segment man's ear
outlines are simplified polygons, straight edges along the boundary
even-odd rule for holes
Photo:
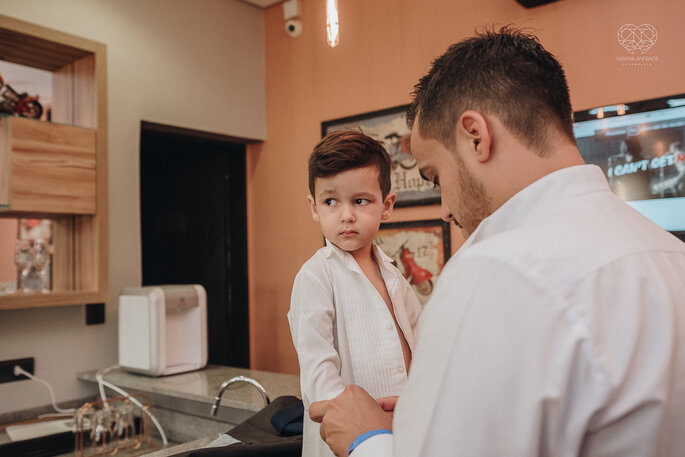
[[[306,197],[309,204],[312,217],[315,222],[319,222],[319,216],[317,210],[316,203],[314,197],[310,194]]]
[[[389,219],[395,204],[397,198],[396,194],[391,192],[386,197],[383,203],[383,210],[381,220],[385,220]]]
[[[469,150],[476,159],[480,162],[487,162],[490,158],[492,139],[492,134],[485,119],[481,113],[473,110],[467,110],[460,116],[458,128],[467,141],[469,146]]]

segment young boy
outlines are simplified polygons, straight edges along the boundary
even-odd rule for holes
[[[405,384],[416,338],[416,324],[422,307],[409,284],[392,262],[373,242],[381,221],[390,217],[396,197],[390,190],[390,158],[383,145],[369,136],[353,131],[337,131],[326,136],[314,149],[309,160],[309,203],[313,219],[320,225],[327,244],[305,263],[295,278],[288,319],[300,366],[301,394],[306,409],[311,402],[336,397],[348,383],[359,385],[376,398],[398,395]],[[319,425],[304,414],[303,457],[333,456],[332,452],[319,436]]]

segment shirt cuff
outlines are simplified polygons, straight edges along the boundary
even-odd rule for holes
[[[385,429],[376,429],[364,433],[358,436],[352,443],[348,451],[348,456],[359,446],[371,438],[378,435],[388,435],[389,440],[386,439],[382,441],[391,441],[392,435],[392,431]]]

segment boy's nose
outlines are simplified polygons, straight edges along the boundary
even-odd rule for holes
[[[353,221],[355,220],[355,216],[353,208],[349,205],[343,205],[341,213],[341,220],[347,222]]]

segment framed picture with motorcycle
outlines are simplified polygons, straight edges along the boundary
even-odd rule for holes
[[[375,238],[376,244],[390,257],[394,260],[398,268],[413,287],[420,302],[424,305],[432,293],[437,280],[444,266],[450,255],[450,232],[449,223],[441,220],[422,220],[414,221],[387,223],[382,224]]]
[[[420,175],[416,162],[411,155],[410,144],[410,132],[406,125],[406,113],[408,104],[396,107],[324,122],[322,124],[322,137],[331,132],[346,129],[358,129],[385,144],[392,161],[391,179],[392,191],[397,194],[396,207],[435,204],[440,203],[440,193],[431,182],[425,181]]]

